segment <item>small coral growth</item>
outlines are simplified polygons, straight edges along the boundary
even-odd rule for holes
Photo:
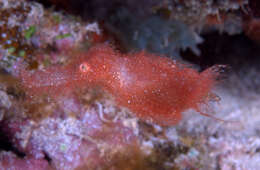
[[[198,56],[200,52],[196,45],[202,42],[202,38],[186,25],[184,22],[175,20],[169,20],[165,18],[155,15],[150,17],[146,19],[136,19],[136,17],[126,9],[124,8],[119,10],[118,9],[117,13],[110,18],[111,22],[107,24],[108,30],[115,34],[116,36],[121,42],[125,48],[129,49],[146,50],[152,52],[173,56],[176,58],[180,58],[180,54],[179,54],[181,50],[191,49]]]

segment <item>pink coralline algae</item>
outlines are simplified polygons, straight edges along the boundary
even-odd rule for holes
[[[25,158],[23,159],[19,158],[15,155],[10,152],[1,152],[0,155],[0,160],[1,160],[0,164],[0,168],[3,169],[21,170],[25,170],[23,169],[30,170],[36,170],[34,169],[41,170],[50,170],[54,168],[51,168],[46,160],[42,159],[29,158]]]
[[[58,108],[53,109],[54,113],[50,116],[39,121],[34,121],[31,119],[18,119],[6,120],[2,122],[1,126],[12,141],[13,146],[26,155],[33,158],[32,163],[28,164],[37,164],[35,169],[37,169],[38,164],[45,164],[42,160],[46,161],[47,156],[51,161],[50,165],[56,169],[68,170],[75,169],[98,169],[106,166],[110,167],[113,162],[113,158],[118,155],[123,157],[130,153],[132,149],[135,149],[138,145],[137,137],[134,133],[132,127],[128,127],[124,125],[123,121],[108,118],[107,114],[114,111],[110,108],[113,107],[105,104],[98,103],[90,107],[84,107],[82,103],[78,104],[76,100],[69,98],[60,99]],[[4,167],[15,167],[15,165],[1,165],[1,162],[6,162],[7,157],[0,157],[0,169]],[[72,112],[77,112],[77,116],[71,116]],[[21,163],[26,164],[26,162],[21,160]],[[21,167],[21,170],[28,168]],[[43,169],[48,169],[45,167],[40,167]]]
[[[214,85],[218,73],[214,67],[206,70],[201,73],[182,64],[180,64],[166,57],[162,57],[147,53],[143,51],[138,53],[122,54],[116,51],[108,45],[98,45],[90,49],[86,53],[78,54],[77,57],[66,66],[53,66],[44,70],[31,72],[24,69],[20,69],[20,78],[23,86],[30,96],[39,96],[44,95],[56,97],[61,95],[67,94],[79,89],[83,88],[100,87],[114,96],[116,102],[120,105],[129,108],[135,115],[144,120],[155,122],[164,125],[173,125],[177,123],[181,120],[181,113],[186,110],[192,108],[202,113],[200,106],[208,101],[211,89]]]

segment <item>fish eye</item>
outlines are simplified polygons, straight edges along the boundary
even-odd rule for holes
[[[89,72],[90,71],[90,67],[88,63],[84,62],[85,63],[80,64],[79,68],[80,70],[80,72],[85,73]]]

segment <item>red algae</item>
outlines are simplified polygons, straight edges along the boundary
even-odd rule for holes
[[[158,56],[144,52],[132,53],[125,55],[115,51],[114,49],[107,45],[97,45],[84,54],[79,54],[68,66],[60,67],[62,66],[48,68],[43,71],[36,71],[32,73],[27,71],[21,71],[22,84],[31,95],[40,95],[44,93],[50,96],[58,96],[66,92],[72,92],[78,88],[92,87],[99,86],[113,95],[117,103],[122,106],[126,107],[132,111],[135,115],[144,120],[154,122],[163,125],[176,125],[181,119],[181,113],[188,109],[194,109],[200,112],[199,105],[207,103],[208,97],[211,89],[214,85],[218,72],[212,68],[208,69],[201,73],[184,65],[165,57]]]

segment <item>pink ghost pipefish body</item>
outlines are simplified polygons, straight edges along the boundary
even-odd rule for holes
[[[185,65],[179,64],[168,58],[158,56],[144,52],[133,53],[125,55],[115,51],[109,45],[97,45],[78,57],[67,66],[61,67],[52,67],[42,71],[37,71],[33,73],[26,71],[21,71],[21,75],[22,83],[26,90],[35,93],[32,95],[41,95],[43,92],[49,95],[57,95],[62,91],[73,91],[75,88],[99,86],[114,96],[117,103],[122,106],[126,107],[130,110],[137,116],[143,120],[150,121],[163,125],[176,125],[181,119],[181,113],[188,109],[194,109],[201,113],[199,105],[207,103],[211,88],[214,86],[218,73],[215,69],[210,68],[200,73],[193,69],[185,67]]]

